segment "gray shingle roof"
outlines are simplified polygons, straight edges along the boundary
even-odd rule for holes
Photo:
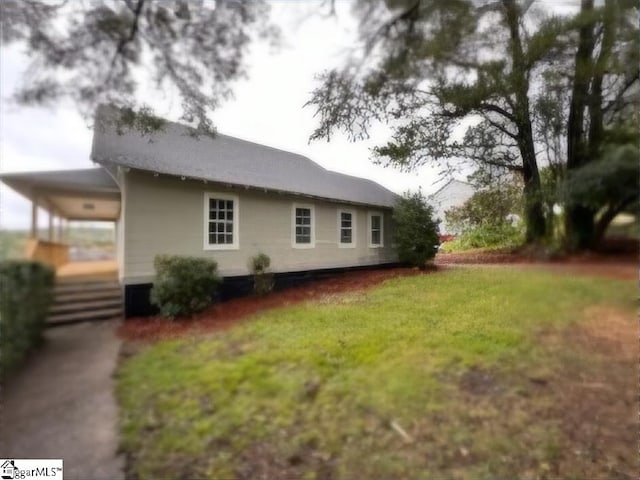
[[[0,173],[0,179],[15,190],[30,198],[33,188],[45,189],[49,191],[58,191],[83,193],[87,192],[119,195],[119,188],[111,176],[102,168],[88,168],[86,169],[28,172],[10,173]]]
[[[152,134],[143,136],[139,132],[131,130],[119,135],[112,124],[102,121],[111,111],[106,107],[100,107],[96,120],[91,158],[95,162],[107,165],[117,165],[165,174],[205,180],[235,185],[242,185],[353,203],[386,207],[392,207],[398,195],[372,181],[330,171],[300,155],[220,134],[212,137],[202,135],[196,138],[189,134],[188,126],[167,122],[162,130]]]

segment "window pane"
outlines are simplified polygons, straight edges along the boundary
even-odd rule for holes
[[[380,231],[378,230],[372,230],[371,235],[371,243],[375,245],[379,245],[380,243]]]
[[[233,244],[233,223],[234,217],[233,213],[234,205],[234,200],[218,199],[209,198],[209,224],[208,228],[209,238],[209,243],[213,245],[228,244]]]
[[[351,243],[351,238],[352,238],[351,234],[351,230],[341,230],[341,243]]]
[[[341,223],[341,227],[344,228],[351,228],[351,222],[350,220],[346,221],[344,219]]]
[[[295,208],[295,242],[302,244],[311,244],[311,208]]]
[[[379,216],[376,215],[371,217],[371,223],[372,229],[380,229],[380,216]]]

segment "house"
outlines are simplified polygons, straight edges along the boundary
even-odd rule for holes
[[[433,206],[436,218],[440,218],[440,232],[441,236],[457,235],[461,233],[452,226],[447,223],[445,215],[446,211],[452,208],[461,206],[472,197],[476,190],[471,184],[455,179],[451,179],[443,186],[429,197],[429,204]]]
[[[270,256],[273,271],[285,282],[310,272],[363,267],[396,263],[397,256],[391,244],[391,212],[397,195],[372,181],[330,171],[303,156],[224,135],[195,137],[187,126],[168,122],[157,132],[144,135],[137,131],[119,132],[109,120],[112,110],[101,106],[96,117],[91,158],[100,168],[60,172],[8,174],[0,176],[2,181],[34,202],[32,225],[37,225],[37,205],[58,217],[66,219],[107,220],[115,222],[118,278],[124,290],[126,316],[149,313],[148,297],[154,275],[153,260],[157,254],[189,255],[215,259],[225,280],[223,287],[228,294],[234,288],[242,289],[249,277],[248,260],[261,251]],[[64,263],[64,247],[50,220],[50,239],[38,242],[59,256],[55,263]]]
[[[18,469],[15,465],[14,460],[5,460],[0,466],[0,477],[3,479],[14,479]]]

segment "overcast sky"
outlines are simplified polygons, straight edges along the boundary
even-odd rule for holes
[[[302,154],[329,169],[372,179],[398,193],[421,186],[427,192],[435,190],[438,177],[432,169],[425,168],[411,175],[371,164],[369,148],[386,140],[388,131],[382,127],[374,129],[371,141],[351,143],[338,134],[329,142],[308,143],[308,139],[317,123],[313,116],[313,108],[302,108],[315,85],[314,76],[326,68],[339,65],[355,39],[355,27],[345,2],[339,2],[339,15],[335,18],[307,14],[308,9],[290,2],[273,2],[272,16],[283,32],[283,45],[276,50],[265,45],[254,45],[248,61],[249,78],[234,85],[235,97],[213,115],[214,124],[221,133]],[[93,165],[89,157],[92,133],[84,119],[70,106],[58,106],[51,108],[29,108],[12,105],[8,98],[26,66],[26,58],[18,48],[3,49],[0,59],[0,171],[7,172],[85,168]],[[3,185],[0,189],[0,229],[28,228],[30,223],[30,202]],[[176,121],[175,101],[156,105],[159,114]],[[41,227],[47,224],[46,215],[40,215]]]
[[[215,126],[222,133],[305,155],[326,168],[371,179],[398,193],[422,187],[427,194],[434,191],[443,184],[434,168],[425,167],[413,173],[405,173],[375,165],[370,161],[370,147],[385,142],[389,132],[384,126],[374,127],[370,141],[351,143],[337,133],[330,142],[307,142],[317,122],[313,117],[313,108],[302,108],[315,85],[314,76],[324,69],[341,65],[348,51],[356,43],[356,24],[349,12],[349,1],[337,1],[338,15],[332,18],[310,13],[319,11],[319,3],[282,1],[272,1],[272,20],[282,28],[284,44],[276,51],[265,45],[254,45],[248,61],[249,78],[234,85],[235,99],[229,101],[213,115]],[[20,50],[3,48],[0,61],[0,172],[7,172],[80,168],[93,166],[89,158],[92,133],[86,122],[72,107],[30,108],[13,106],[7,99],[26,66],[26,58]],[[29,228],[31,203],[3,185],[0,189],[0,228]],[[164,99],[151,103],[160,115],[176,121],[176,101]],[[554,7],[573,2],[573,0],[537,0]],[[45,215],[39,215],[43,227],[46,223]]]

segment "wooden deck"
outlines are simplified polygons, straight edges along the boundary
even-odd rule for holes
[[[96,261],[70,262],[58,267],[56,271],[57,278],[62,281],[89,278],[112,279],[117,279],[118,275],[118,270],[116,260],[98,260]]]

